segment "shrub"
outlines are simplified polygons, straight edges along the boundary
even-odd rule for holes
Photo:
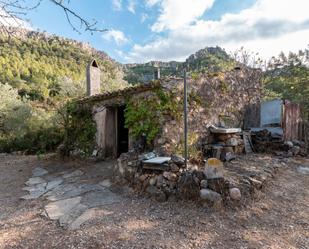
[[[83,155],[87,156],[91,154],[95,146],[95,139],[96,127],[95,123],[92,118],[92,113],[90,108],[85,106],[79,105],[75,102],[71,101],[66,104],[59,111],[61,118],[64,131],[64,138],[65,154],[68,155],[71,151],[75,150],[79,150]]]

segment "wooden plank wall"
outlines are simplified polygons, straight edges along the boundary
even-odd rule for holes
[[[284,109],[283,124],[282,124],[284,132],[284,140],[286,141],[295,139],[300,140],[302,140],[300,132],[300,127],[299,125],[301,121],[300,105],[296,103],[292,103],[288,101],[284,101]]]
[[[260,103],[255,103],[257,104],[251,104],[246,106],[245,108],[244,115],[243,128],[244,130],[248,130],[251,128],[256,127],[260,127],[260,117],[261,107]]]
[[[300,140],[304,141],[306,145],[307,150],[309,153],[309,121],[302,121],[299,126],[299,135],[301,139]]]

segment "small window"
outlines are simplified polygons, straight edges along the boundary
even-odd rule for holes
[[[93,60],[92,65],[91,63],[92,67],[94,67],[98,68],[98,64],[97,64],[96,60]]]

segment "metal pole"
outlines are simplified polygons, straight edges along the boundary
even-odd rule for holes
[[[187,126],[187,90],[186,73],[186,69],[184,69],[184,150],[185,166],[186,170],[187,168],[188,151],[187,142],[187,131],[188,133]]]

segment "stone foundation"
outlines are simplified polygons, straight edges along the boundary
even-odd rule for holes
[[[118,160],[116,168],[116,180],[121,181],[125,184],[129,184],[137,193],[154,199],[160,202],[167,201],[187,200],[194,201],[201,204],[205,204],[216,207],[245,204],[250,199],[252,199],[275,174],[279,168],[284,166],[286,162],[282,159],[256,154],[239,156],[236,160],[219,165],[200,167],[192,165],[186,170],[182,162],[172,160],[168,162],[169,170],[162,171],[156,170],[145,170],[142,166],[142,156],[132,153],[123,154]]]

